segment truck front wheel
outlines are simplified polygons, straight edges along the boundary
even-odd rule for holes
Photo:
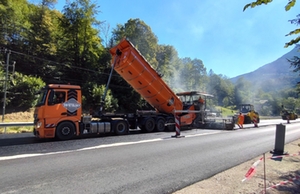
[[[75,127],[72,123],[68,122],[62,122],[64,123],[60,123],[56,128],[56,133],[55,131],[56,137],[57,139],[62,140],[67,140],[71,139],[74,136],[75,132]]]
[[[124,121],[120,121],[122,120],[116,122],[114,127],[114,131],[116,135],[124,135],[128,133],[128,126],[126,122]]]

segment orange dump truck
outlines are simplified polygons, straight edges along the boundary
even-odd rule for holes
[[[61,140],[71,139],[72,137],[87,134],[98,134],[113,133],[119,135],[127,134],[130,129],[140,129],[145,132],[171,130],[175,129],[174,115],[177,114],[180,118],[180,122],[181,126],[194,126],[199,127],[204,121],[201,115],[199,105],[197,100],[201,94],[193,92],[188,92],[180,95],[189,97],[190,101],[182,101],[168,86],[135,47],[128,41],[128,40],[124,39],[121,42],[110,50],[113,60],[112,68],[134,88],[156,111],[139,111],[129,114],[119,114],[99,115],[96,117],[92,115],[82,116],[82,105],[81,90],[80,86],[73,85],[51,84],[44,87],[40,92],[40,97],[36,106],[34,114],[34,133],[37,138],[57,138]]]
[[[123,39],[118,45],[109,50],[115,62],[114,70],[124,79],[151,105],[159,112],[164,113],[171,113],[175,110],[182,110],[183,104],[180,100],[176,95],[161,78],[161,77],[151,66],[146,60],[132,44],[127,40]]]

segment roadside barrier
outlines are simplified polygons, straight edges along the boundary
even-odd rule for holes
[[[254,127],[258,127],[257,120],[256,116],[254,114],[253,119]]]
[[[8,127],[23,126],[34,126],[34,123],[32,122],[10,122],[6,123],[0,123],[0,127]]]
[[[290,122],[289,115],[286,116],[287,120],[287,123],[290,124]]]
[[[173,113],[174,113],[175,123],[175,136],[171,136],[174,137],[178,138],[182,137],[186,137],[185,136],[181,136],[180,133],[180,117],[175,113],[187,113],[192,112],[196,113],[201,111],[193,110],[174,110]]]
[[[289,179],[285,181],[281,181],[281,182],[277,184],[267,188],[265,189],[268,190],[274,188],[276,188],[281,185],[284,185],[290,182],[292,182],[292,183],[297,180],[300,179],[300,176],[296,176],[293,178]]]
[[[175,114],[174,116],[175,118],[175,136],[171,136],[173,137],[180,138],[178,137],[183,137],[185,136],[181,136],[180,133],[180,120],[179,116]]]
[[[300,155],[300,151],[299,153],[291,154],[286,154],[278,156],[275,156],[269,157],[266,159],[273,159],[287,157],[297,156]]]
[[[263,157],[262,157],[254,163],[250,168],[245,175],[245,178],[241,181],[243,182],[251,178],[254,174],[256,170],[256,168],[258,165],[263,159]]]
[[[242,182],[246,181],[246,180],[251,178],[254,175],[255,171],[255,170],[257,166],[264,158],[267,159],[275,159],[279,158],[288,157],[296,156],[300,155],[300,151],[299,153],[291,154],[286,154],[277,156],[273,156],[265,158],[265,155],[255,162],[253,164],[250,168],[245,175],[245,177],[246,178],[242,179]]]
[[[180,119],[178,115],[176,115],[175,118],[175,126],[176,136],[180,136]]]
[[[293,154],[287,154],[275,156],[267,157],[266,158],[264,153],[262,157],[258,160],[252,164],[252,165],[245,175],[244,179],[242,179],[242,183],[243,182],[250,179],[255,174],[256,170],[256,168],[261,161],[267,159],[275,159],[287,157],[299,156],[300,154],[300,152]],[[273,185],[267,188],[266,187],[266,183],[263,184],[265,184],[265,188],[264,192],[265,194],[265,191],[270,189],[278,187],[278,186],[286,184],[290,182],[294,182],[296,180],[300,179],[300,177],[296,175],[296,176],[285,181],[281,181],[280,183]],[[267,178],[263,178],[265,179]],[[267,180],[263,180],[265,181]]]
[[[4,129],[3,133],[6,134],[6,127],[12,127],[27,126],[34,126],[34,123],[32,122],[9,122],[7,123],[3,122],[1,123],[0,124],[0,128],[4,127]]]

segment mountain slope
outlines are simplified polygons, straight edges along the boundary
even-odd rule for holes
[[[300,45],[296,45],[294,49],[284,55],[276,60],[263,66],[252,72],[240,75],[236,77],[230,79],[234,84],[240,78],[244,78],[244,79],[252,82],[257,87],[259,87],[266,92],[277,90],[280,90],[286,88],[294,87],[300,81],[300,77],[299,72],[293,72],[293,68],[292,68],[288,59],[292,59],[295,55],[296,56],[300,57]]]

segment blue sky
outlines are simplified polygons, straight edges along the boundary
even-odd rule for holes
[[[292,24],[287,20],[295,19],[299,9],[299,3],[294,6],[290,11],[286,12],[284,8],[289,0],[278,0],[266,5],[262,5],[255,8],[249,8],[243,13],[243,6],[255,0],[164,0],[99,0],[92,2],[99,6],[100,13],[96,16],[98,20],[103,21],[113,29],[118,24],[124,24],[130,19],[138,18],[146,23],[152,30],[159,40],[159,44],[170,45],[174,46],[177,51],[180,58],[187,57],[201,59],[208,72],[211,68],[216,74],[223,74],[230,78],[246,73],[251,72],[262,66],[275,60],[294,48],[294,47],[284,48],[284,44],[297,36],[284,36],[299,26]],[[60,0],[56,7],[60,11],[66,1]],[[39,0],[33,0],[30,2],[36,2]]]

